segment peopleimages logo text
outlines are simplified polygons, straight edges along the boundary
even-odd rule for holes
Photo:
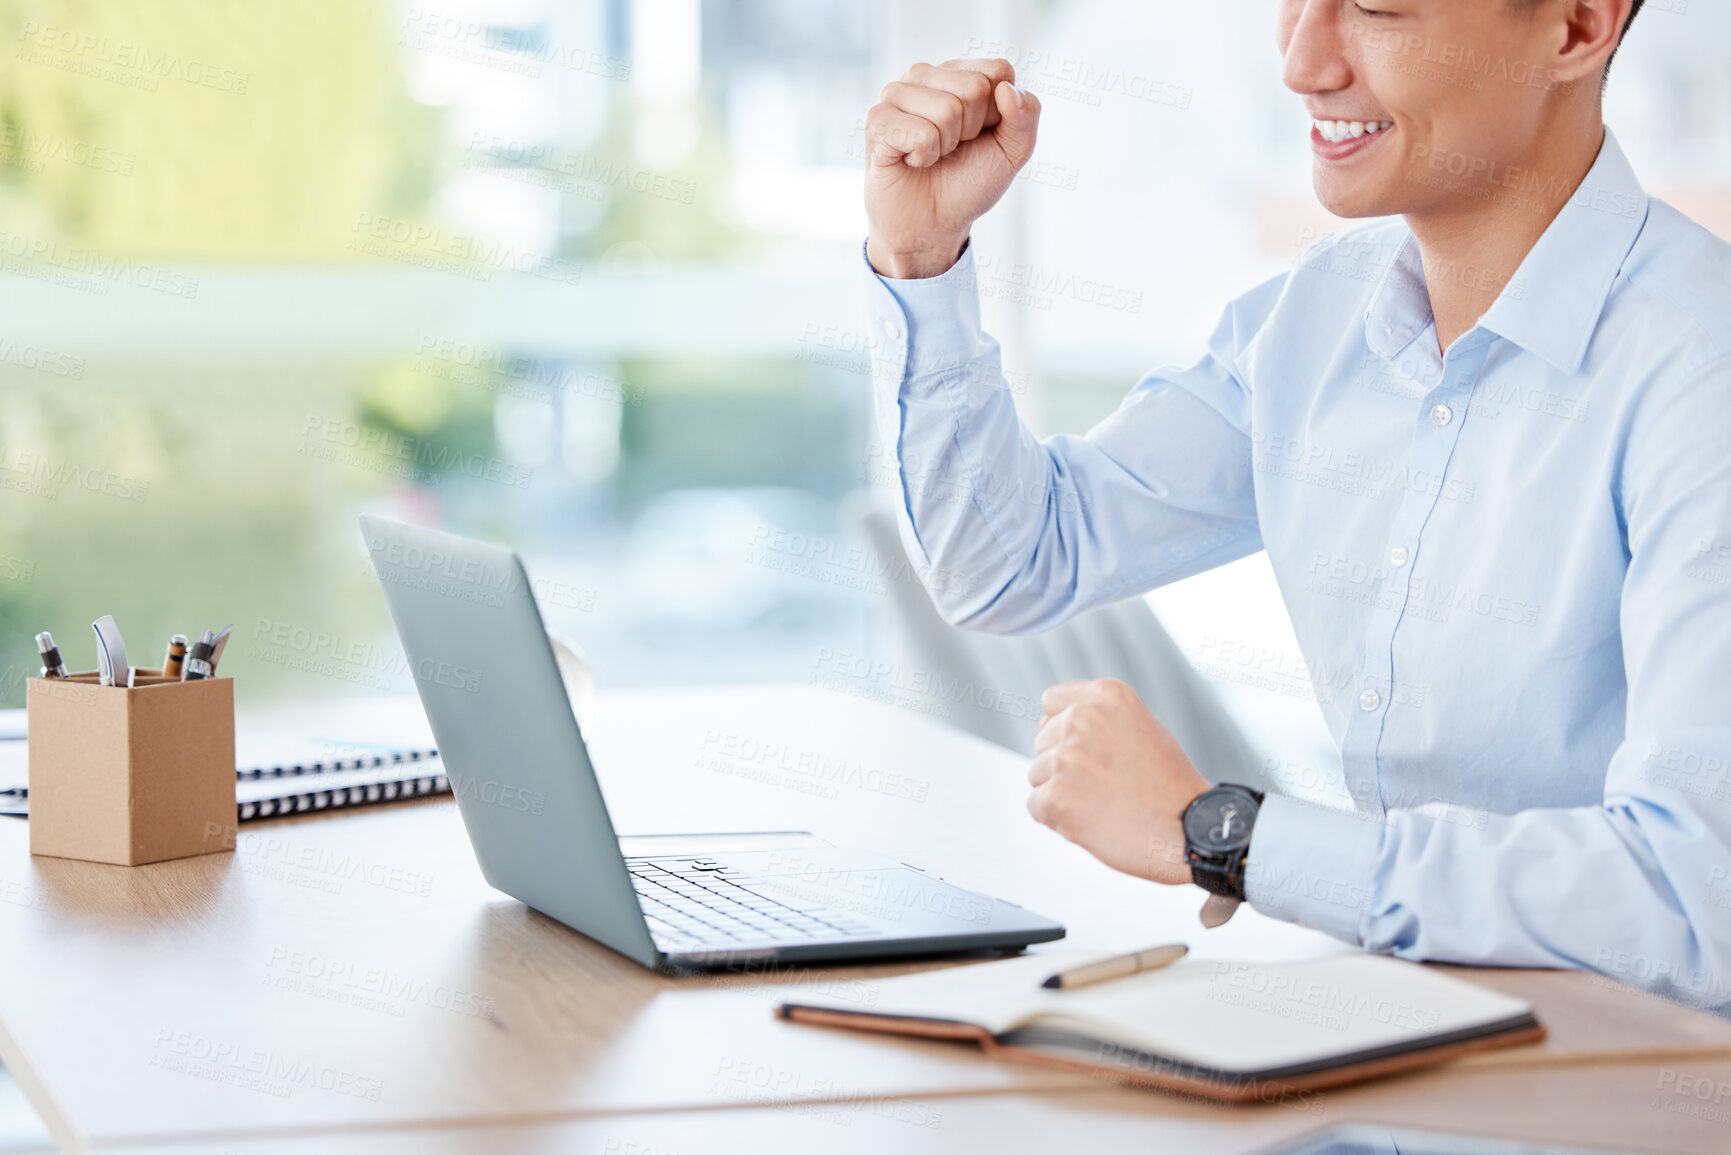
[[[518,488],[528,488],[534,469],[473,453],[466,453],[456,447],[436,445],[387,430],[309,414],[303,429],[303,439],[400,460],[429,471],[460,473],[473,478],[502,483]]]

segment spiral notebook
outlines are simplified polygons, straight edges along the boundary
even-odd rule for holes
[[[327,744],[310,752],[298,750],[282,758],[263,758],[236,769],[237,820],[241,822],[291,814],[377,804],[450,793],[451,787],[435,748],[403,748],[365,749],[352,745]],[[28,817],[28,789],[25,785],[0,786],[0,816]]]

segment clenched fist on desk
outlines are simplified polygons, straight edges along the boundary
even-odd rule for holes
[[[1015,72],[1008,60],[952,60],[941,65],[915,64],[898,81],[887,85],[866,117],[865,134],[869,160],[865,196],[870,232],[868,259],[881,275],[900,279],[933,277],[954,265],[975,221],[997,203],[1034,150],[1040,110],[1038,98],[1014,86]]]

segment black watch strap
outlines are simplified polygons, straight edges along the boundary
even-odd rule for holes
[[[1191,858],[1192,877],[1195,884],[1212,893],[1243,901],[1247,898],[1243,884],[1243,867],[1247,852],[1239,850],[1220,863],[1211,863]]]

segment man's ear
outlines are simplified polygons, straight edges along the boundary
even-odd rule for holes
[[[1550,66],[1557,81],[1570,84],[1600,77],[1619,44],[1633,8],[1633,0],[1545,0],[1554,13],[1548,18],[1555,22],[1554,53]]]

